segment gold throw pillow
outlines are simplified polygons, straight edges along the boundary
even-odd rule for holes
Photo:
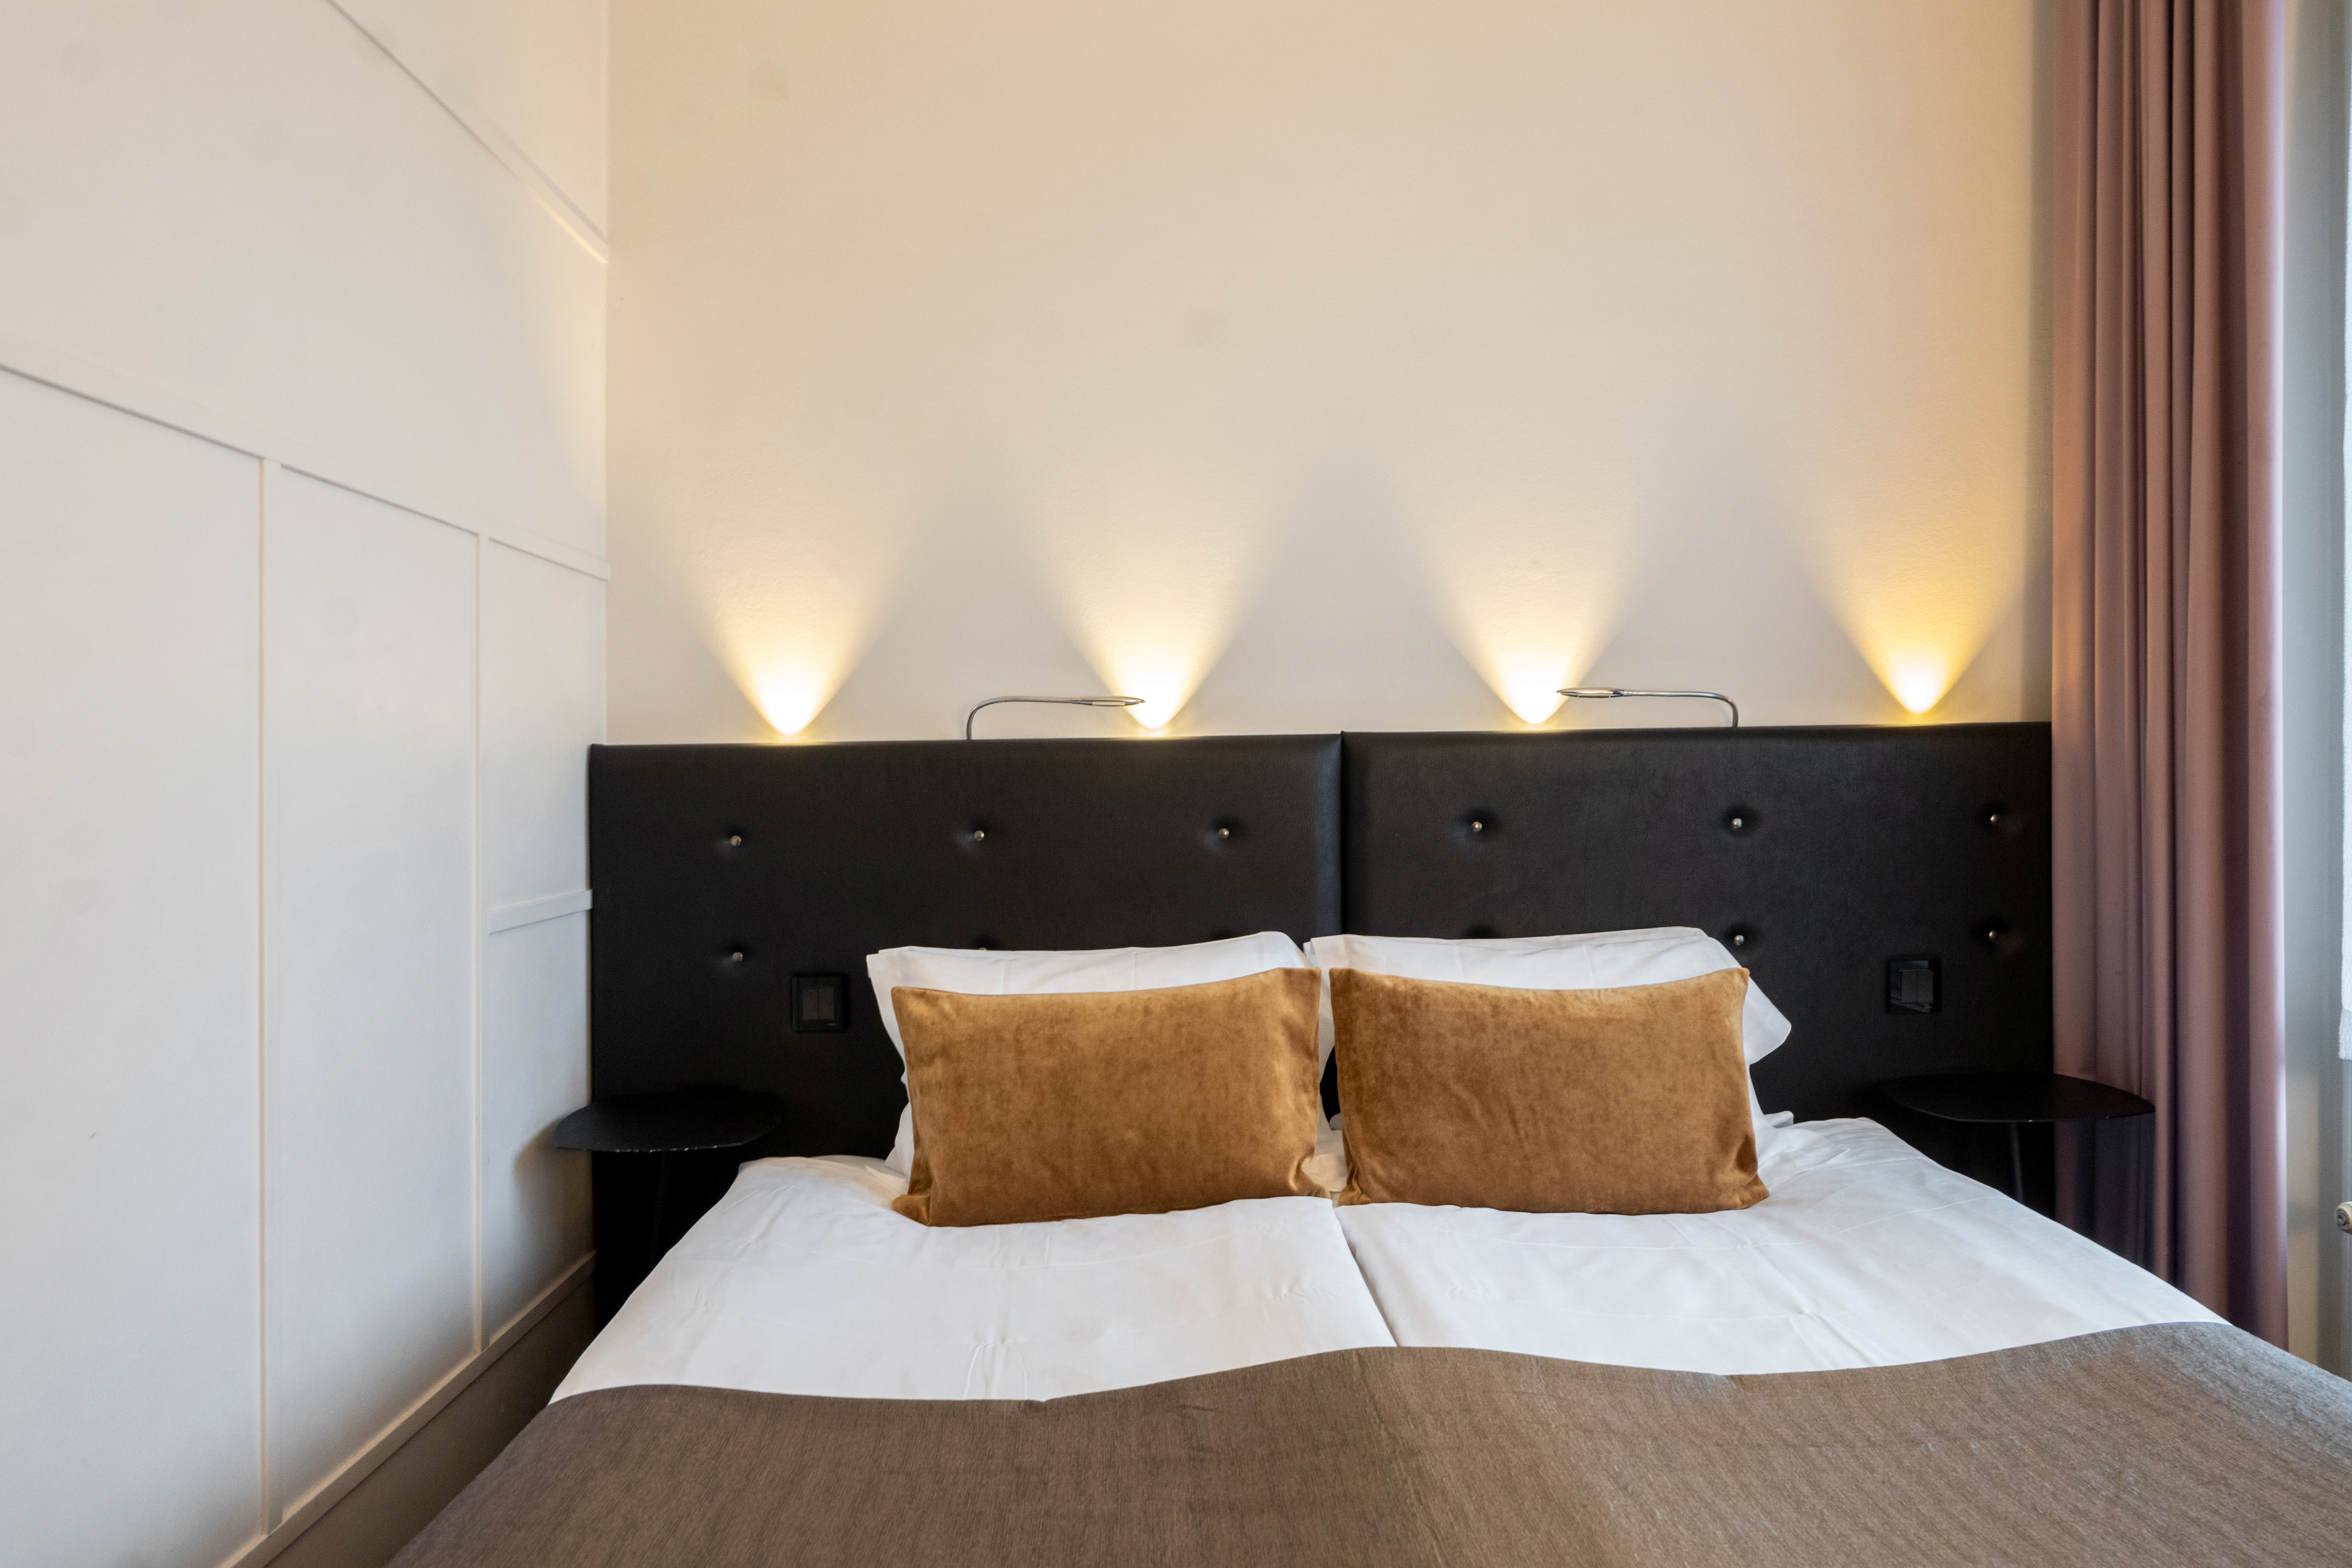
[[[1185,1210],[1243,1198],[1325,1194],[1307,1171],[1320,1122],[1317,1038],[1320,981],[1316,969],[1287,967],[1222,982],[1128,992],[999,995],[894,986],[891,997],[904,1043],[915,1136],[908,1192],[892,1204],[900,1214],[929,1225],[969,1226]]]
[[[1737,968],[1682,981],[1605,989],[1536,990],[1409,979],[1341,967],[1331,972],[1339,1082],[1350,1180],[1336,1202],[1454,1205],[1531,1212],[1695,1213],[1748,1207],[1768,1195],[1758,1172],[1740,1028],[1748,972]]]

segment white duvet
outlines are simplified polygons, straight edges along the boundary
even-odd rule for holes
[[[1598,1363],[1724,1373],[1866,1367],[1967,1355],[2137,1324],[2219,1321],[2189,1298],[2086,1239],[1924,1156],[1872,1121],[1841,1120],[1778,1130],[1760,1168],[1772,1195],[1751,1209],[1714,1215],[1623,1216],[1381,1205],[1340,1208],[1304,1196],[1247,1200],[1186,1213],[995,1226],[926,1228],[888,1209],[906,1180],[879,1161],[850,1157],[755,1161],[652,1272],[572,1371],[555,1397],[632,1384],[677,1384],[853,1397],[1044,1399],[1216,1372],[1326,1351],[1392,1344],[1486,1348]]]
[[[2220,1320],[2188,1296],[2083,1237],[1928,1159],[1873,1121],[1847,1119],[1780,1130],[1759,1167],[1771,1195],[1749,1210],[1705,1215],[1633,1216],[1376,1205],[1339,1209],[1340,1223],[1391,1330],[1401,1345],[1483,1348],[1606,1363],[1724,1374],[1891,1365],[1984,1352],[2131,1325]]]
[[[1303,1197],[1255,1198],[1183,1213],[974,1227],[924,1227],[887,1208],[907,1182],[878,1160],[769,1158],[744,1165],[727,1195],[667,1253],[575,1365],[554,1397],[620,1385],[659,1383],[847,1397],[1043,1399],[1168,1380],[1328,1351],[1393,1344],[1327,1200]]]

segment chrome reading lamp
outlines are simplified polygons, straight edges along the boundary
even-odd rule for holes
[[[1739,716],[1737,704],[1726,695],[1713,691],[1584,688],[1559,689],[1559,694],[1570,698],[1594,700],[1629,698],[1686,698],[1709,700],[1721,702],[1729,710],[1728,728],[1739,728]]]
[[[984,708],[1002,703],[1036,703],[1076,706],[1090,708],[1132,708],[1142,705],[1145,699],[1131,696],[1102,695],[1076,697],[1007,696],[986,700],[974,706],[966,716],[963,738],[968,741],[973,738],[972,728],[974,717]]]

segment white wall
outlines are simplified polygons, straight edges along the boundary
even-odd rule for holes
[[[598,0],[218,0],[205,5],[31,0],[0,9],[0,1180],[15,1196],[0,1215],[0,1563],[263,1562],[450,1396],[583,1268],[589,1243],[584,1163],[549,1147],[551,1122],[585,1097],[583,747],[603,730],[604,16]]]
[[[1898,688],[1938,720],[2041,716],[2047,709],[2046,404],[2035,0],[1708,0],[1674,5],[1587,0],[1112,5],[1055,0],[944,7],[906,0],[621,0],[614,6],[613,725],[620,741],[945,736],[971,700],[1006,691],[1132,690],[1181,731],[1517,726],[1568,681],[1724,688],[1760,723],[1901,721]],[[1134,732],[1124,716],[996,709],[990,732]],[[1605,717],[1694,722],[1686,707]]]

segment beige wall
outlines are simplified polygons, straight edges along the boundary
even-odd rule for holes
[[[1509,726],[1546,717],[1567,681],[1724,688],[1761,723],[1898,721],[1905,695],[1937,721],[2046,712],[2046,536],[2036,92],[2039,29],[2033,0],[1781,0],[1650,5],[1607,0],[1154,5],[617,0],[613,11],[612,730],[619,741],[945,736],[976,698],[1008,691],[1132,690],[1177,731]],[[995,710],[991,732],[1134,732],[1125,716]],[[1685,707],[1573,705],[1553,723],[1694,719]]]

